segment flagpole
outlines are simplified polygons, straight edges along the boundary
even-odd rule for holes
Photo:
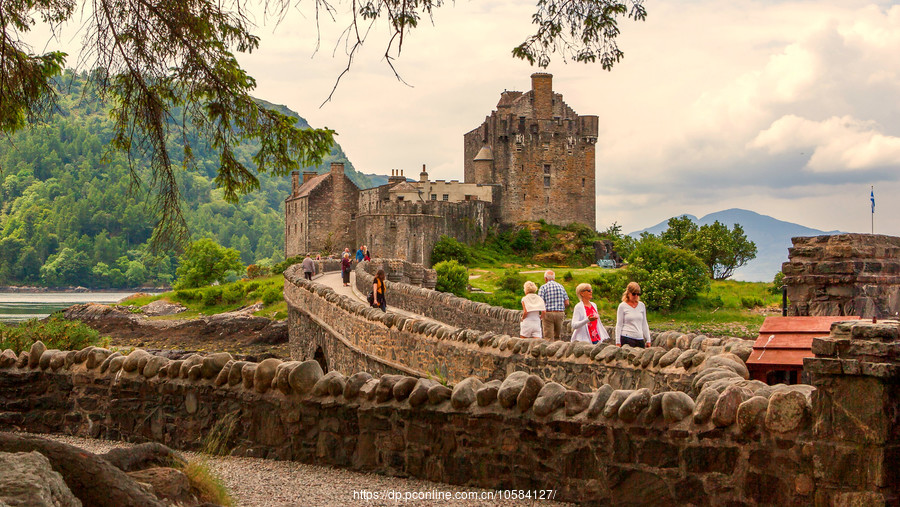
[[[874,184],[873,186],[872,184],[870,193],[871,199],[871,234],[874,235],[874,213],[875,209],[874,194]]]

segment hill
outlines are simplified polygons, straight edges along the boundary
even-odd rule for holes
[[[824,231],[777,219],[748,210],[738,209],[729,209],[709,214],[699,219],[692,215],[685,215],[699,225],[707,225],[717,221],[731,227],[735,224],[741,224],[749,240],[756,243],[758,253],[755,259],[735,272],[734,279],[745,281],[771,281],[776,273],[781,270],[781,264],[788,260],[788,249],[791,245],[791,238],[799,236],[811,236],[840,233],[840,231]],[[645,232],[658,234],[667,229],[667,219],[652,227],[628,234],[636,237]]]
[[[144,159],[137,158],[133,168],[123,153],[107,150],[114,129],[108,107],[90,88],[84,75],[68,72],[57,81],[59,111],[45,122],[0,139],[0,285],[87,286],[98,288],[170,284],[177,264],[176,253],[153,254],[147,246],[156,222],[148,187],[149,171]],[[185,218],[193,239],[209,236],[222,245],[240,250],[243,263],[282,261],[283,254],[284,200],[290,192],[290,178],[259,174],[260,189],[242,197],[237,206],[226,202],[213,180],[219,166],[218,155],[191,130],[184,133],[192,147],[196,165],[191,171],[176,170]],[[344,162],[346,174],[362,189],[379,184],[384,176],[357,173],[340,146],[336,144],[320,166],[304,170],[328,171],[331,162]],[[308,127],[308,121],[286,107],[261,101],[264,105],[296,118],[297,126]],[[253,144],[244,144],[236,152],[238,158],[252,167]],[[173,145],[169,153],[178,165],[183,151]],[[143,182],[132,186],[131,169]],[[180,129],[173,125],[173,137],[181,137]]]

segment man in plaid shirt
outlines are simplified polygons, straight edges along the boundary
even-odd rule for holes
[[[551,270],[547,270],[544,275],[545,284],[540,287],[538,294],[545,302],[546,310],[543,320],[543,335],[544,339],[553,340],[562,340],[562,324],[565,317],[565,310],[569,303],[569,298],[563,286],[555,281],[555,273]]]

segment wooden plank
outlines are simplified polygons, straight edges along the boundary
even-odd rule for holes
[[[852,320],[859,320],[860,316],[795,316],[791,317],[773,316],[768,316],[765,320],[760,329],[760,335],[785,332],[787,333],[822,332],[829,333],[832,323],[836,322]]]
[[[819,333],[815,334],[809,333],[793,333],[789,334],[761,334],[756,340],[753,345],[753,349],[811,349],[813,339],[817,337],[824,337],[830,335],[827,333]]]
[[[810,350],[758,349],[754,349],[747,362],[748,369],[753,370],[754,365],[791,366],[797,366],[802,367],[804,358],[815,357]]]

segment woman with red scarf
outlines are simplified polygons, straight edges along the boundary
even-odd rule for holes
[[[599,314],[596,305],[591,301],[592,297],[592,288],[590,284],[586,283],[581,283],[576,288],[576,294],[581,301],[575,306],[571,323],[572,329],[572,334],[571,341],[578,342],[598,343],[609,339],[609,335],[599,319]]]

